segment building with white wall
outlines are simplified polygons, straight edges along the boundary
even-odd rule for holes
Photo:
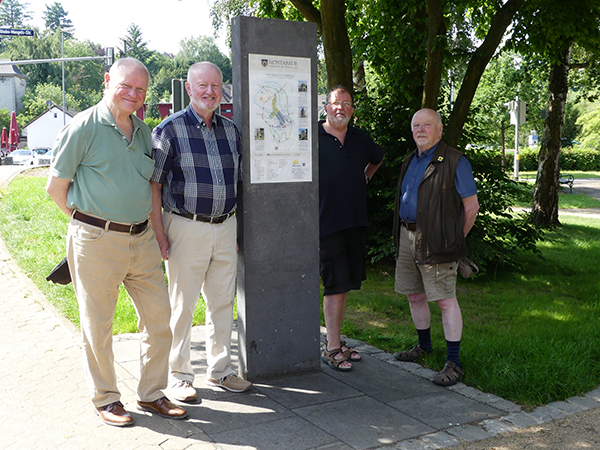
[[[47,111],[36,118],[24,127],[23,126],[22,135],[27,137],[27,147],[31,149],[38,147],[52,147],[59,133],[67,122],[68,124],[75,115],[75,111],[67,110],[63,120],[63,111],[61,107],[53,105]]]
[[[11,60],[0,60],[0,109],[6,109],[10,112],[15,111],[16,113],[20,112],[23,107],[22,99],[26,92],[26,83],[29,78],[21,72],[16,65],[10,64]]]

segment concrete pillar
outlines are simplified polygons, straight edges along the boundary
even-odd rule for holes
[[[319,330],[320,308],[318,239],[319,233],[317,91],[317,44],[315,24],[236,16],[232,21],[234,120],[242,132],[243,152],[243,177],[237,213],[240,244],[237,297],[240,372],[249,380],[256,381],[319,370]]]

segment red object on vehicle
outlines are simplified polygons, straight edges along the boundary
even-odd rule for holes
[[[8,139],[8,143],[11,151],[17,148],[19,144],[19,136],[18,125],[16,119],[16,115],[13,110],[11,117],[10,128]]]

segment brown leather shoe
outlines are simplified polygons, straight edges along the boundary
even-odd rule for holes
[[[139,411],[140,410],[158,414],[159,415],[167,418],[178,419],[183,419],[187,417],[187,412],[183,409],[179,407],[175,404],[169,401],[166,397],[163,397],[153,402],[144,402],[138,401],[137,403]]]
[[[100,417],[105,423],[109,425],[121,427],[128,426],[133,424],[133,420],[131,416],[124,408],[123,404],[119,401],[101,407],[97,407],[97,412]]]

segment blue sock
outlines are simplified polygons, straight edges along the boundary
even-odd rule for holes
[[[430,328],[426,328],[428,329],[421,330],[417,329],[418,336],[419,342],[419,346],[428,353],[433,351],[433,349],[431,339]]]
[[[461,341],[450,341],[446,340],[447,346],[447,361],[451,361],[458,365],[460,367],[462,367],[459,358],[460,347]]]

